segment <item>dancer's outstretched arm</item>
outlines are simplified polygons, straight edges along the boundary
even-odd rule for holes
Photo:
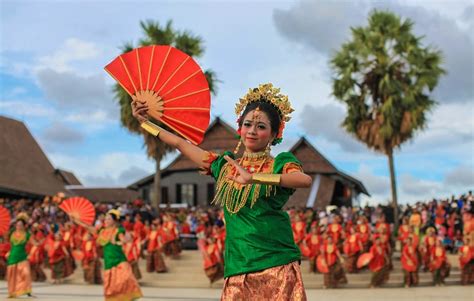
[[[177,149],[185,156],[198,165],[199,168],[204,169],[209,169],[209,163],[202,162],[204,157],[205,157],[206,151],[188,142],[184,139],[161,128],[160,127],[159,133],[157,136],[161,141]],[[135,97],[132,103],[132,114],[139,121],[140,125],[148,120],[147,116],[148,106]]]
[[[78,225],[83,227],[85,229],[90,233],[94,235],[97,234],[97,231],[95,227],[91,226],[70,215],[69,216],[71,220],[72,221]]]

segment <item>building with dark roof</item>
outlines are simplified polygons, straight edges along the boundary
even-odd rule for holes
[[[42,199],[46,196],[51,196],[63,191],[68,196],[82,196],[94,202],[104,201],[105,202],[123,202],[132,201],[136,199],[138,195],[136,191],[125,188],[108,188],[84,187],[78,179],[72,172],[61,169],[55,169],[41,148],[24,123],[20,121],[2,116],[0,116],[0,198],[5,198],[16,199],[20,198],[37,199]]]
[[[39,199],[47,195],[52,195],[65,190],[64,183],[59,171],[55,169],[24,123],[4,116],[0,116],[0,196],[4,197],[17,198],[21,197]]]

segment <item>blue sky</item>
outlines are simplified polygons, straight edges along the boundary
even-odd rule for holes
[[[119,47],[126,42],[137,42],[142,35],[139,25],[140,20],[153,20],[164,24],[171,19],[177,30],[189,30],[203,38],[206,51],[197,61],[204,69],[212,68],[219,77],[218,95],[212,99],[212,117],[220,116],[233,126],[236,118],[233,112],[234,103],[250,88],[271,81],[289,96],[295,109],[292,120],[285,131],[285,141],[274,152],[289,149],[303,134],[340,169],[362,180],[374,197],[362,201],[386,202],[390,195],[387,161],[385,157],[372,152],[349,136],[339,127],[346,109],[331,96],[331,72],[327,64],[331,55],[349,36],[349,27],[364,25],[369,11],[374,8],[387,8],[414,21],[416,34],[425,36],[424,43],[439,48],[444,54],[444,67],[448,72],[432,95],[440,104],[430,115],[427,129],[397,151],[395,159],[399,194],[401,203],[460,194],[474,187],[474,105],[473,80],[474,6],[468,1],[247,1],[8,1],[0,0],[0,114],[21,120],[26,124],[55,166],[74,172],[86,186],[125,186],[154,171],[154,162],[146,158],[141,138],[120,127],[117,108],[111,89],[113,82],[103,70],[104,66],[120,53]],[[163,166],[172,159],[171,155],[164,161]]]

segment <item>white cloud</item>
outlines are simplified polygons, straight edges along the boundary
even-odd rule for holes
[[[74,69],[69,65],[73,62],[86,61],[95,58],[101,54],[101,52],[97,45],[91,42],[85,41],[75,38],[68,38],[53,54],[40,57],[36,66],[35,67],[35,72],[44,69],[51,69],[57,72],[70,72]]]
[[[305,130],[308,135],[312,135],[316,137],[321,137],[340,146],[344,152],[367,152],[367,147],[363,144],[359,142],[345,131],[341,126],[346,114],[344,109],[334,104],[328,104],[321,106],[312,106],[306,105],[303,109],[299,116],[300,126]]]
[[[437,11],[426,9],[425,5],[415,6],[409,6],[396,1],[385,2],[369,1],[348,2],[320,1],[303,0],[298,2],[292,7],[286,10],[276,9],[274,13],[274,22],[278,31],[290,41],[305,45],[307,48],[330,57],[333,51],[339,49],[343,42],[350,38],[350,26],[366,26],[368,12],[374,8],[391,10],[405,18],[410,18],[415,22],[414,31],[417,36],[424,36],[423,45],[433,45],[441,50],[445,61],[443,67],[448,71],[447,75],[441,78],[439,85],[435,91],[435,98],[444,102],[461,102],[472,101],[474,97],[474,58],[472,54],[474,50],[474,41],[473,34],[459,26],[456,18],[451,17],[441,14]],[[470,11],[467,6],[465,14],[469,17]],[[450,4],[446,3],[442,5],[449,8]]]
[[[399,185],[399,189],[401,192],[401,196],[405,195],[410,196],[419,200],[425,200],[430,198],[435,197],[443,193],[442,183],[437,181],[427,180],[418,178],[408,174],[402,174],[399,178],[400,180]]]
[[[111,87],[105,84],[105,75],[98,74],[87,76],[83,76],[73,72],[58,72],[52,69],[44,69],[37,72],[38,82],[40,87],[44,92],[47,99],[58,106],[64,117],[67,121],[75,122],[89,127],[100,128],[104,126],[108,123],[117,121],[119,116],[119,107],[114,98]]]
[[[447,185],[457,187],[462,187],[466,188],[467,187],[474,188],[474,165],[469,166],[467,165],[461,165],[446,173],[444,180],[444,183]]]
[[[18,86],[16,86],[11,89],[11,90],[6,93],[7,97],[11,98],[19,96],[24,95],[28,92],[24,87]]]
[[[85,138],[83,134],[79,131],[60,121],[54,122],[48,127],[44,130],[42,137],[46,143],[61,144],[77,144],[82,142]]]
[[[144,176],[152,173],[155,169],[155,163],[147,158],[145,153],[108,152],[97,156],[75,155],[66,155],[62,153],[51,153],[50,157],[55,167],[73,171],[81,180],[84,186],[124,186],[130,184]]]
[[[472,166],[466,166],[462,165],[446,172],[444,179],[440,180],[432,180],[420,178],[408,173],[402,173],[397,175],[397,189],[398,201],[400,204],[413,203],[420,201],[427,201],[434,198],[439,199],[447,198],[452,195],[457,196],[463,194],[472,189],[474,185],[474,172]],[[378,175],[374,173],[372,166],[365,164],[360,164],[359,169],[353,176],[362,181],[371,195],[371,198],[361,194],[361,204],[365,206],[365,203],[374,204],[383,203],[387,204],[391,198],[391,187],[389,175]]]
[[[0,100],[0,111],[4,112],[13,116],[34,117],[53,117],[55,113],[55,110],[42,104],[36,103],[25,99],[21,101],[17,100]]]
[[[387,197],[390,190],[390,181],[389,177],[385,176],[375,175],[371,167],[365,164],[361,164],[358,171],[352,176],[362,181],[373,198],[378,199]]]
[[[402,152],[419,153],[423,154],[429,152],[444,153],[454,155],[461,161],[467,160],[473,163],[474,157],[471,155],[474,148],[474,104],[472,103],[462,103],[440,104],[428,117],[427,128],[416,135],[413,140],[402,147]]]

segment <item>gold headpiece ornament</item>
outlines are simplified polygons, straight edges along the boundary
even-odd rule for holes
[[[248,104],[258,101],[264,101],[272,104],[276,107],[279,112],[282,121],[287,122],[292,118],[288,115],[294,111],[289,100],[287,95],[280,94],[280,88],[274,88],[272,83],[268,83],[266,84],[262,84],[257,88],[249,89],[248,93],[236,104],[235,113],[239,116]]]
[[[22,220],[26,223],[28,221],[29,217],[27,213],[26,212],[22,212],[20,213],[16,216],[16,220]]]
[[[107,214],[111,215],[115,215],[115,216],[117,220],[120,219],[120,215],[121,215],[119,210],[115,209],[112,209],[108,211]]]

